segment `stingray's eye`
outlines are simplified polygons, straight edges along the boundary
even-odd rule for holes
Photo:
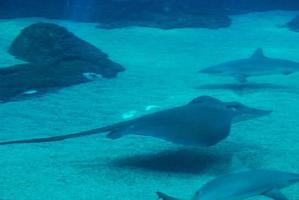
[[[227,107],[227,108],[232,110],[233,111],[237,111],[239,107],[239,105],[237,104],[229,104],[225,106]]]

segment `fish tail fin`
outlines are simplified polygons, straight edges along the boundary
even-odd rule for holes
[[[180,200],[180,199],[172,197],[164,193],[160,192],[156,192],[157,195],[160,200]]]
[[[76,138],[89,136],[99,134],[106,132],[112,131],[119,128],[122,124],[123,123],[121,123],[113,125],[104,127],[93,129],[86,131],[79,132],[70,134],[61,135],[49,137],[35,138],[31,139],[17,140],[0,142],[0,145],[19,144],[36,143],[40,143],[55,142],[73,138]]]

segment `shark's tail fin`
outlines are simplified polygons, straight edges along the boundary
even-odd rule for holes
[[[112,131],[116,130],[126,125],[126,122],[122,122],[113,125],[99,128],[97,128],[86,131],[76,133],[61,135],[51,137],[35,138],[31,139],[17,140],[0,142],[0,145],[19,144],[34,143],[40,143],[53,142],[60,141],[73,138],[83,137]]]
[[[175,198],[165,194],[166,193],[158,192],[157,191],[157,195],[160,200],[181,200],[179,199]]]

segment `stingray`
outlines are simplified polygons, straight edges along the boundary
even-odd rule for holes
[[[244,199],[256,196],[261,195],[268,197],[274,200],[287,200],[287,197],[279,191],[281,189],[297,182],[299,182],[299,174],[292,173],[273,170],[259,169],[255,169],[257,170],[252,170],[236,173],[221,176],[212,180],[204,185],[196,192],[191,200],[227,200]],[[161,192],[157,192],[158,197],[163,200],[179,200],[178,198],[172,197]]]
[[[40,138],[1,142],[0,145],[22,143],[35,143],[61,141],[66,139],[75,138],[93,135],[107,132],[107,138],[115,139],[131,134],[145,136],[149,136],[166,140],[178,144],[197,146],[210,146],[216,144],[227,137],[229,135],[231,126],[232,123],[270,114],[271,111],[257,109],[246,106],[238,102],[224,102],[212,97],[206,96],[201,96],[190,101],[188,104],[160,111],[129,120],[103,127],[81,132],[44,138]]]

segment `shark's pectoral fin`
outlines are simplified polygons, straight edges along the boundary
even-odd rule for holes
[[[293,73],[293,71],[283,71],[282,74],[287,75],[289,75]]]
[[[263,194],[263,195],[273,199],[274,200],[288,200],[288,198],[278,190],[272,190],[270,191]]]
[[[164,200],[180,200],[182,199],[175,198],[165,194],[166,193],[158,192],[157,191],[157,195],[159,199]]]
[[[246,83],[247,82],[247,78],[248,76],[244,74],[237,74],[233,75],[237,81],[239,81],[241,83]]]

